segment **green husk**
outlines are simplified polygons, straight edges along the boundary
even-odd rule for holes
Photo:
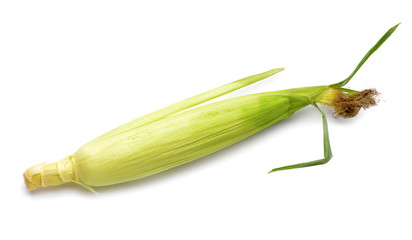
[[[37,164],[28,169],[24,174],[26,185],[29,190],[70,182],[75,182],[91,190],[90,186],[103,186],[125,182],[145,177],[197,159],[233,144],[275,123],[292,115],[298,110],[311,104],[322,114],[324,149],[324,157],[318,160],[296,164],[274,169],[269,172],[312,166],[327,163],[332,157],[326,117],[322,110],[318,107],[317,103],[333,107],[336,114],[345,117],[352,117],[356,115],[360,108],[366,108],[375,104],[374,98],[377,92],[373,90],[359,91],[343,88],[352,78],[372,53],[376,51],[396,29],[397,25],[387,32],[372,48],[360,62],[352,73],[343,81],[326,86],[319,86],[298,88],[262,93],[252,94],[195,107],[197,105],[261,80],[280,72],[283,68],[275,69],[239,80],[184,100],[125,124],[89,142],[83,146],[74,154],[57,162]]]

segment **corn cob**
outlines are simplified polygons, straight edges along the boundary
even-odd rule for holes
[[[29,190],[71,182],[77,183],[93,191],[92,186],[102,186],[131,181],[151,175],[197,159],[231,145],[277,122],[290,116],[300,109],[309,105],[316,107],[320,112],[322,117],[324,136],[324,158],[317,160],[273,169],[269,172],[317,165],[327,163],[332,157],[329,139],[326,117],[316,103],[333,107],[336,115],[347,118],[355,116],[361,108],[366,108],[376,104],[375,98],[377,91],[371,90],[357,91],[343,88],[351,79],[373,52],[377,50],[396,29],[397,25],[387,31],[383,37],[368,52],[348,78],[338,83],[326,86],[307,87],[247,95],[191,108],[197,105],[251,84],[266,78],[283,70],[283,68],[274,69],[233,82],[174,104],[125,124],[89,142],[83,146],[74,154],[56,162],[38,164],[31,167],[25,171],[24,176],[26,185]]]

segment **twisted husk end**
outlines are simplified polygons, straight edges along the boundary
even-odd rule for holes
[[[25,181],[26,186],[28,190],[34,190],[40,187],[46,187],[51,186],[58,185],[76,180],[76,175],[73,166],[73,156],[70,156],[59,161],[50,163],[43,163],[37,164],[27,169],[23,174]]]

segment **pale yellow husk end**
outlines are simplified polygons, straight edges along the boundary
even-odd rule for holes
[[[24,173],[24,177],[26,186],[28,190],[34,190],[40,187],[45,187],[58,185],[69,182],[77,181],[77,179],[73,165],[73,155],[63,159],[62,160],[50,163],[43,163],[37,164],[27,169]]]

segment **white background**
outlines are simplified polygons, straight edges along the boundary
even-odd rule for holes
[[[260,1],[52,1],[2,1],[0,5],[0,138],[1,172],[0,239],[412,239],[412,199],[411,194],[412,173],[410,108],[412,80],[411,67],[412,20],[408,1]],[[331,84],[346,78],[366,52],[387,30],[399,22],[403,22],[396,32],[368,61],[348,86],[358,90],[373,87],[382,93],[379,106],[363,111],[354,119],[335,119],[328,113],[331,142],[334,158],[324,166],[266,174],[272,168],[323,157],[321,115],[312,107],[305,108],[289,118],[225,150],[178,168],[138,181],[114,186],[97,188],[98,197],[74,184],[30,192],[25,189],[22,173],[31,165],[47,161],[55,161],[75,152],[82,144],[119,125],[169,104],[240,78],[278,67],[286,67],[285,71],[264,81],[231,94],[225,98],[258,92],[305,86]]]

